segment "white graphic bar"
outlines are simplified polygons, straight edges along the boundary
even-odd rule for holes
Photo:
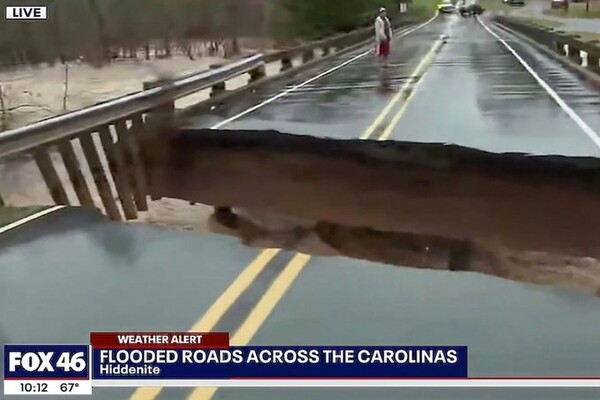
[[[92,381],[88,380],[4,380],[4,395],[88,395],[92,395]]]
[[[318,387],[371,387],[375,388],[386,387],[420,387],[424,388],[435,387],[487,387],[491,388],[528,387],[552,388],[561,387],[600,387],[600,378],[553,378],[549,379],[541,378],[488,378],[484,379],[476,378],[466,379],[358,379],[354,380],[348,379],[240,379],[218,380],[93,380],[94,387],[226,387],[284,387],[295,388]]]

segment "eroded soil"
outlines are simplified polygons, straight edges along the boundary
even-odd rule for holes
[[[529,157],[521,155],[497,155],[454,146],[356,141],[340,141],[272,132],[242,131],[183,131],[159,146],[145,146],[153,195],[219,206],[212,225],[213,230],[237,235],[247,244],[262,247],[281,247],[318,255],[342,255],[402,266],[477,272],[520,281],[563,286],[600,296],[600,237],[596,234],[600,221],[600,198],[598,188],[600,160],[586,158],[548,157]]]

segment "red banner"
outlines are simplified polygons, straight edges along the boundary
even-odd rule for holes
[[[145,349],[164,349],[175,348],[179,349],[218,348],[229,348],[229,333],[223,332],[211,332],[207,333],[195,332],[92,332],[90,335],[90,343],[94,349],[130,349],[134,348]]]

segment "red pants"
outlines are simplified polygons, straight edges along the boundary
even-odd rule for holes
[[[390,51],[390,42],[388,41],[384,41],[380,42],[377,48],[377,55],[381,57],[386,57],[389,55]]]

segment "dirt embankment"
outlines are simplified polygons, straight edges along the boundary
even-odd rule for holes
[[[168,145],[146,146],[153,194],[222,207],[215,214],[213,229],[237,235],[250,245],[282,247],[315,254],[338,254],[404,266],[479,272],[510,279],[565,286],[600,295],[600,238],[595,232],[600,223],[600,160],[559,157],[529,157],[522,155],[497,155],[459,147],[431,144],[340,141],[272,132],[240,131],[183,131],[173,137]]]

